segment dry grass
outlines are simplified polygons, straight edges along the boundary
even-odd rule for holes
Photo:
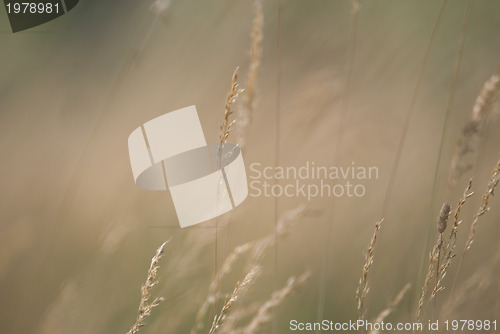
[[[474,216],[473,222],[470,227],[469,233],[466,240],[464,249],[462,253],[455,278],[453,284],[452,288],[451,297],[453,298],[458,278],[461,272],[462,267],[465,255],[470,249],[473,243],[477,228],[479,218],[489,211],[489,204],[490,198],[494,193],[494,191],[500,180],[500,158],[495,167],[492,171],[491,176],[486,189],[485,193],[483,194],[481,204],[477,212]]]
[[[389,315],[395,311],[406,295],[411,286],[410,282],[403,287],[403,288],[396,296],[387,306],[373,321],[373,323],[382,323]],[[377,334],[381,332],[378,330],[373,330],[368,333],[371,334]]]
[[[270,299],[264,302],[250,322],[246,327],[240,330],[236,330],[231,333],[251,334],[258,333],[262,330],[262,326],[269,322],[271,319],[271,311],[277,307],[300,286],[305,283],[308,278],[309,278],[311,273],[308,271],[303,274],[297,278],[293,277],[289,278],[285,286],[279,290],[275,291],[272,295]]]
[[[420,297],[418,303],[416,315],[417,322],[421,320],[421,316],[424,304],[428,289],[434,273],[434,269],[436,265],[437,260],[438,246],[441,240],[441,234],[433,247],[433,248],[429,255],[429,263],[428,268],[421,291]]]
[[[207,296],[198,308],[191,334],[204,333],[207,329],[210,334],[220,333],[245,334],[265,332],[265,326],[274,319],[274,310],[311,276],[309,271],[296,278],[292,276],[282,288],[275,288],[269,299],[247,305],[239,302],[255,283],[263,269],[262,260],[269,249],[276,245],[278,238],[284,237],[288,233],[290,226],[307,212],[305,205],[301,205],[295,209],[284,214],[276,221],[274,233],[238,246],[226,257],[220,268],[215,264],[216,271],[209,285]],[[263,26],[264,18],[261,0],[255,0],[253,7],[254,15],[251,33],[250,64],[245,85],[245,95],[236,120],[230,120],[234,113],[234,103],[243,91],[238,84],[239,67],[234,71],[224,109],[224,117],[219,133],[220,148],[219,160],[222,164],[222,147],[237,124],[238,144],[242,147],[246,142],[246,132],[255,110],[257,98],[257,85],[262,59]],[[436,297],[444,288],[445,279],[453,260],[456,256],[457,236],[462,221],[460,216],[467,199],[473,195],[471,180],[464,191],[453,213],[453,225],[449,226],[450,215],[452,211],[450,204],[444,202],[437,219],[437,237],[429,255],[428,269],[421,290],[416,309],[416,321],[424,320],[424,303],[434,301],[433,317],[436,310]],[[485,84],[473,108],[472,117],[463,130],[452,160],[450,183],[454,184],[459,177],[472,167],[464,162],[468,155],[474,151],[475,142],[483,130],[489,115],[500,95],[500,78],[495,74]],[[423,60],[403,129],[402,137],[398,147],[382,209],[383,214],[387,213],[405,139],[431,46],[446,4],[445,0],[442,5]],[[367,301],[370,290],[370,277],[375,258],[375,249],[382,222],[377,222],[366,252],[364,263],[356,292],[356,306],[359,321],[367,318]],[[138,318],[129,333],[136,333],[145,323],[145,319],[163,299],[157,298],[150,302],[149,290],[157,284],[156,275],[165,244],[163,244],[153,258],[146,282],[141,290],[141,299]],[[471,248],[479,218],[487,212],[490,199],[499,181],[500,159],[493,171],[480,207],[473,220],[463,253]],[[244,256],[246,260],[245,276],[226,297],[222,307],[209,323],[209,311],[217,309],[217,302],[224,297],[223,284],[236,265]],[[490,285],[483,282],[492,276],[492,272],[482,268],[479,275],[474,275],[447,304],[448,309],[462,305],[473,284]],[[374,319],[373,323],[381,323],[396,311],[410,288],[409,282]],[[280,101],[278,96],[276,162],[279,162]],[[352,1],[352,16],[356,21],[360,7],[358,1]],[[347,92],[350,82],[346,82],[342,106],[343,114],[347,109]],[[281,24],[279,23],[279,61],[281,61]],[[493,265],[500,258],[496,255],[489,263]],[[282,18],[283,6],[281,2],[280,9],[280,22]],[[278,70],[278,89],[282,79]],[[454,82],[459,73],[455,67]],[[217,232],[216,228],[215,245],[217,251]],[[462,260],[458,268],[457,277],[460,270]],[[377,330],[369,334],[379,334]],[[355,55],[353,46],[351,56]]]
[[[494,191],[500,180],[500,158],[495,167],[492,171],[491,177],[485,192],[482,197],[482,201],[478,211],[475,215],[473,221],[471,225],[469,234],[467,238],[466,244],[465,251],[467,251],[471,248],[474,238],[476,231],[479,218],[489,211],[489,204],[490,198],[494,193]]]
[[[460,214],[467,199],[474,194],[471,192],[472,182],[471,180],[466,187],[454,213],[453,225],[448,238],[444,235],[451,209],[449,204],[445,203],[442,208],[438,217],[437,224],[438,237],[430,253],[427,273],[422,286],[421,293],[418,303],[416,315],[417,321],[421,321],[422,312],[430,284],[433,277],[435,277],[435,281],[429,299],[434,301],[434,309],[433,316],[436,309],[436,295],[444,289],[443,282],[447,274],[453,258],[456,258],[456,250],[457,234],[461,221]],[[470,229],[458,267],[454,282],[453,283],[451,295],[453,296],[457,279],[460,273],[465,253],[469,250],[472,243],[473,237],[476,231],[479,218],[489,210],[488,206],[490,198],[499,181],[500,163],[500,159],[493,170],[486,190],[482,198],[482,202],[478,211],[475,215],[472,223]]]
[[[195,324],[191,330],[191,334],[201,333],[205,327],[206,319],[209,309],[215,305],[217,301],[221,296],[221,286],[224,279],[233,269],[236,263],[244,254],[249,253],[246,267],[249,268],[249,273],[254,268],[260,267],[262,259],[270,247],[274,245],[276,240],[273,232],[260,239],[237,246],[233,250],[226,258],[211,282],[207,297],[202,304],[197,313]],[[291,226],[303,216],[307,213],[305,205],[299,205],[298,207],[283,214],[278,223],[278,238],[282,238],[286,236],[289,231]]]
[[[253,283],[255,279],[258,275],[260,271],[260,267],[256,266],[249,271],[241,283],[239,281],[236,285],[231,296],[225,302],[219,314],[215,317],[211,327],[208,334],[214,334],[223,324],[230,311],[238,299],[244,292]]]
[[[171,0],[155,0],[152,4],[150,8],[151,12],[156,15],[160,15],[166,12],[169,8],[171,4]]]
[[[456,145],[455,153],[451,161],[450,176],[449,181],[450,185],[454,185],[461,176],[472,169],[474,165],[470,158],[474,153],[478,144],[481,135],[491,112],[495,107],[500,96],[500,75],[494,74],[485,82],[474,104],[471,117],[464,127]]]
[[[369,282],[368,280],[371,267],[374,261],[374,254],[377,237],[379,231],[383,220],[376,223],[374,231],[366,253],[365,258],[365,263],[363,267],[362,273],[356,293],[357,308],[358,316],[358,320],[364,320],[366,315],[365,303],[369,290]]]
[[[466,187],[454,213],[454,218],[452,227],[448,238],[444,246],[442,251],[443,257],[442,264],[438,265],[437,269],[436,278],[436,283],[433,290],[432,295],[434,296],[442,289],[441,285],[447,274],[449,266],[451,265],[452,259],[456,257],[456,253],[455,251],[457,239],[457,235],[458,229],[461,223],[460,216],[461,211],[466,201],[469,197],[473,195],[473,192],[469,192],[472,186],[472,181],[470,181]]]
[[[208,311],[211,307],[215,305],[218,298],[220,298],[220,288],[224,278],[231,272],[233,267],[235,263],[239,258],[239,257],[253,248],[254,244],[250,242],[239,246],[237,246],[230,255],[227,256],[221,267],[215,276],[210,284],[209,292],[207,297],[197,312],[195,325],[191,331],[192,334],[196,333],[202,330],[205,325],[204,321]]]
[[[267,250],[277,242],[277,238],[285,236],[293,222],[297,220],[306,213],[305,205],[300,205],[295,209],[287,212],[278,220],[273,233],[258,240],[246,243],[235,248],[226,258],[220,268],[216,268],[216,273],[210,284],[208,295],[197,312],[195,323],[191,330],[192,334],[202,332],[205,327],[205,322],[209,309],[215,306],[221,295],[221,286],[224,279],[232,271],[235,264],[243,254],[250,252],[247,267],[250,268],[247,274],[241,283],[237,283],[230,297],[225,302],[220,312],[214,318],[209,333],[222,332],[252,332],[266,322],[269,318],[269,312],[279,305],[296,287],[304,283],[309,274],[301,276],[298,280],[292,277],[284,288],[273,293],[272,297],[260,307],[251,309],[244,309],[240,316],[247,316],[253,312],[257,312],[253,320],[245,328],[233,329],[232,326],[237,322],[238,316],[230,319],[227,326],[223,327],[237,300],[256,279],[261,270],[260,262]],[[249,71],[247,77],[243,105],[239,110],[238,120],[229,120],[233,113],[233,105],[238,97],[245,90],[239,89],[238,80],[239,67],[234,71],[231,82],[231,87],[226,100],[223,122],[220,127],[219,138],[221,144],[219,148],[219,160],[222,164],[222,145],[226,143],[234,125],[238,125],[238,145],[243,146],[245,142],[245,131],[251,121],[251,117],[256,104],[257,80],[261,64],[264,17],[261,0],[255,0],[254,5],[254,16],[251,34],[251,50]],[[217,251],[217,230],[216,228],[215,245]]]
[[[236,121],[234,120],[230,121],[230,117],[234,112],[232,108],[233,103],[235,102],[240,94],[243,93],[243,90],[238,88],[239,86],[237,81],[238,77],[239,67],[237,67],[233,73],[231,81],[231,87],[226,100],[224,114],[223,122],[220,127],[219,138],[221,144],[227,143],[227,139],[232,129],[232,128]]]
[[[153,309],[159,305],[160,303],[164,301],[164,297],[155,297],[152,302],[150,300],[151,296],[150,292],[152,288],[156,286],[158,282],[156,278],[159,268],[159,263],[164,254],[165,247],[168,242],[167,240],[158,248],[155,254],[152,259],[148,272],[146,281],[141,288],[141,295],[137,319],[130,329],[126,334],[134,334],[138,332],[141,328],[145,326],[145,321],[147,317],[149,317]]]
[[[241,148],[245,146],[246,142],[246,132],[252,121],[252,117],[257,103],[257,88],[258,80],[262,59],[262,51],[263,33],[264,17],[262,5],[262,0],[256,0],[253,5],[253,11],[254,15],[251,32],[250,62],[247,77],[245,84],[245,92],[242,105],[238,110],[237,130],[237,143]]]
[[[442,309],[442,314],[441,318],[446,319],[451,319],[460,315],[467,310],[467,305],[470,301],[479,299],[488,289],[492,287],[492,283],[497,280],[494,276],[494,271],[500,262],[500,245],[494,254],[476,269],[475,269],[473,274],[457,287],[456,293],[449,298]]]
[[[472,185],[472,180],[470,180],[467,186],[464,191],[462,196],[458,203],[457,207],[454,213],[454,219],[452,228],[450,233],[449,240],[450,241],[447,245],[446,249],[451,253],[455,249],[457,240],[457,232],[459,227],[461,223],[460,216],[461,211],[467,199],[475,193],[470,192]]]
[[[222,171],[222,177],[227,185],[227,177],[225,169],[225,160],[227,156],[222,154],[224,146],[231,132],[233,125],[237,122],[234,120],[230,121],[230,117],[233,113],[233,105],[243,90],[238,88],[239,86],[237,81],[238,77],[239,67],[237,67],[232,74],[231,85],[225,104],[223,121],[220,127],[219,136],[220,143],[218,149],[218,166],[213,166]],[[215,247],[214,245],[215,252],[214,256],[215,262],[215,270],[217,273],[218,265],[218,233],[219,221],[216,217],[215,224]]]
[[[207,298],[198,310],[195,324],[191,330],[192,334],[203,332],[208,311],[222,295],[220,291],[223,280],[233,269],[237,261],[246,253],[251,252],[248,258],[248,267],[250,268],[242,281],[237,283],[230,296],[226,299],[220,312],[214,318],[208,333],[224,332],[235,333],[253,333],[269,321],[270,317],[269,313],[286,299],[294,290],[305,282],[310,275],[309,271],[297,278],[291,277],[285,286],[272,294],[270,299],[266,301],[259,307],[247,308],[237,316],[229,321],[231,327],[237,322],[239,317],[247,316],[255,313],[252,319],[245,327],[233,329],[222,329],[230,313],[234,308],[236,303],[256,280],[262,270],[260,263],[265,253],[275,242],[275,237],[273,233],[258,240],[246,243],[237,247],[229,254],[212,281]],[[162,302],[164,298],[158,297],[151,301],[150,290],[158,284],[156,277],[159,267],[159,261],[163,256],[167,241],[158,248],[151,262],[146,281],[141,289],[141,298],[137,320],[127,334],[135,334],[144,326],[146,318],[150,315],[152,310]],[[285,237],[293,223],[307,212],[303,204],[285,213],[280,219],[278,225],[278,237]]]
[[[439,215],[437,224],[437,228],[439,235],[437,250],[436,278],[436,280],[431,294],[432,298],[436,297],[437,292],[439,292],[441,288],[440,287],[441,277],[444,277],[446,273],[446,267],[441,268],[441,261],[442,249],[445,238],[444,233],[446,229],[451,209],[450,205],[448,203],[444,203],[442,207]]]
[[[191,333],[218,333],[245,334],[270,332],[269,323],[274,320],[275,309],[286,302],[291,295],[315,273],[309,271],[297,277],[295,273],[282,285],[276,285],[275,277],[272,294],[256,300],[245,300],[250,294],[251,288],[259,283],[260,274],[268,270],[263,260],[273,246],[290,232],[291,226],[307,213],[306,206],[300,205],[296,209],[275,217],[275,230],[262,238],[246,242],[234,248],[218,267],[216,258],[214,276],[198,285],[208,288],[207,293],[189,314],[195,318]],[[441,292],[447,284],[446,278],[457,252],[458,235],[462,229],[463,207],[472,195],[472,182],[469,182],[453,211],[448,203],[443,204],[437,219],[437,237],[429,255],[429,265],[416,306],[416,317],[419,321],[425,318],[426,302],[434,301],[434,311],[439,311],[448,319],[461,313],[460,309],[466,309],[467,302],[476,298],[482,293],[488,293],[496,279],[494,270],[500,261],[500,250],[490,259],[479,257],[483,264],[474,269],[474,274],[458,286],[456,293],[452,295],[443,308],[436,310],[436,295],[441,302]],[[228,137],[236,131],[238,144],[242,147],[247,143],[247,131],[252,122],[259,97],[258,83],[262,65],[262,50],[264,31],[264,18],[261,0],[256,0],[253,5],[254,14],[251,32],[250,60],[241,106],[235,106],[236,100],[243,91],[238,84],[238,67],[234,72],[224,108],[224,117],[219,133],[220,147],[228,141]],[[480,136],[500,95],[500,78],[496,73],[484,85],[474,105],[471,118],[463,129],[451,163],[450,184],[454,183],[475,164],[468,161],[477,148]],[[372,321],[379,324],[392,316],[407,317],[415,314],[415,308],[408,312],[400,306],[410,288],[410,284],[405,285],[387,304],[380,298],[374,299],[371,291],[374,261],[379,261],[375,254],[382,221],[376,224],[366,252],[361,275],[356,292],[356,305],[358,319],[368,319],[368,297],[385,307]],[[423,84],[423,79],[431,46],[444,9],[444,1],[426,50],[403,126],[385,196],[382,211],[384,217],[393,201],[391,195],[397,183],[396,178],[409,127],[418,93]],[[151,296],[152,288],[158,284],[157,275],[166,242],[158,249],[151,261],[146,281],[142,287],[138,314],[136,321],[128,333],[137,333],[146,323],[153,310],[162,302],[164,298]],[[464,254],[469,251],[476,235],[480,218],[488,211],[491,200],[500,177],[500,159],[491,175],[479,208],[471,220],[470,231],[463,249]],[[349,109],[347,104],[351,71],[354,67],[355,28],[351,34],[352,49],[349,55],[348,74],[341,103],[342,120]],[[288,37],[283,35],[283,6],[280,6],[280,31],[278,35],[280,71],[281,71],[282,44]],[[286,138],[280,138],[279,130],[285,123],[280,123],[280,109],[278,96],[278,106],[276,150],[276,165],[280,160],[280,141]],[[170,1],[155,1],[151,9],[158,15],[169,10]],[[242,277],[240,283],[228,282],[230,274],[238,270],[240,262],[244,262],[243,273],[235,273]],[[175,291],[180,295],[179,299],[190,305],[200,300],[191,298],[193,294]],[[190,284],[184,284],[178,275],[175,290],[191,289],[200,292]],[[359,3],[353,0],[351,13],[354,23],[358,19]],[[322,282],[339,291],[343,281],[327,282],[327,274]],[[202,246],[189,250],[194,258],[203,251]],[[178,270],[198,274],[197,269],[187,266]],[[336,152],[342,151],[342,141],[338,139]],[[404,260],[410,266],[414,266],[414,259],[408,258]],[[351,268],[340,268],[347,278]],[[456,65],[453,82],[453,91],[458,72]],[[326,123],[327,117],[322,114],[319,123]],[[463,255],[456,273],[459,277]],[[264,125],[271,123],[267,113]],[[233,120],[234,112],[238,110],[238,118]],[[217,251],[217,232],[216,228],[215,247]],[[325,266],[334,266],[329,262],[325,262]],[[350,282],[354,284],[354,278],[349,277]],[[337,138],[343,137],[340,130]],[[304,304],[297,308],[306,308]],[[369,334],[378,334],[377,330]],[[224,283],[230,283],[230,288]]]

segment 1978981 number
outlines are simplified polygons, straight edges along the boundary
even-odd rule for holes
[[[41,14],[45,13],[49,14],[54,13],[59,13],[60,8],[58,3],[53,4],[51,3],[36,3],[25,2],[21,3],[17,3],[9,4],[11,3],[6,4],[8,14],[12,13],[17,14],[21,13],[26,14]]]
[[[480,330],[488,331],[492,331],[496,332],[497,328],[497,320],[492,321],[488,320],[454,320],[448,321],[444,321],[446,331],[447,330],[458,331],[482,331]]]

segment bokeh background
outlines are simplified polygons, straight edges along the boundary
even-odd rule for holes
[[[240,82],[243,86],[248,71],[253,0],[220,0],[212,1],[174,0],[163,13],[153,14],[151,1],[81,1],[74,10],[56,20],[24,32],[11,34],[4,8],[0,9],[0,317],[1,333],[125,333],[135,320],[141,286],[154,251],[164,241],[171,238],[159,273],[160,283],[153,293],[166,298],[141,331],[145,333],[188,333],[214,274],[215,253],[219,264],[234,246],[273,233],[275,202],[273,198],[250,198],[219,223],[216,253],[214,220],[189,229],[180,229],[169,193],[141,191],[133,182],[127,148],[127,137],[137,126],[155,117],[189,105],[196,105],[208,141],[217,141],[233,70],[240,65]],[[283,0],[281,86],[278,93],[278,1],[264,1],[263,55],[257,91],[257,103],[242,151],[247,167],[254,162],[272,166],[275,158],[276,105],[279,92],[281,104],[280,165],[299,167],[312,160],[318,165],[358,165],[379,167],[379,179],[366,182],[367,192],[365,197],[330,199],[278,198],[278,215],[304,202],[312,212],[297,221],[287,237],[280,240],[265,259],[263,273],[242,303],[263,302],[289,278],[310,270],[312,275],[306,284],[277,309],[276,324],[278,333],[288,333],[289,320],[316,321],[321,300],[325,301],[323,318],[337,321],[356,320],[355,293],[364,260],[363,254],[380,214],[392,166],[423,59],[442,2],[431,0],[361,0],[340,152],[335,155],[350,45],[352,2],[341,0]],[[408,281],[413,286],[391,320],[412,320],[422,276],[421,261],[431,249],[426,237],[444,200],[455,206],[469,178],[473,176],[474,195],[463,210],[463,228],[459,236],[460,249],[500,151],[500,132],[493,116],[475,153],[476,168],[450,189],[446,181],[456,141],[484,82],[495,72],[500,59],[500,1],[473,0],[456,89],[443,147],[433,204],[431,200],[439,148],[467,1],[448,1],[425,66],[389,206],[379,238],[371,280],[368,316],[373,318]],[[483,265],[490,266],[491,281],[485,289],[473,293],[457,318],[500,320],[500,289],[497,265],[489,260],[498,249],[500,203],[493,197],[490,211],[481,220],[473,248],[466,256],[456,289]],[[238,265],[224,283],[223,293],[229,293],[244,273]],[[443,305],[456,270],[457,260],[451,269],[437,306]],[[327,225],[332,231],[328,247],[324,241]],[[272,333],[269,325],[261,333]],[[327,287],[320,289],[323,276]]]

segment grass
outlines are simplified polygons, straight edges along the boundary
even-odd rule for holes
[[[358,316],[358,320],[364,320],[366,315],[365,304],[369,289],[368,284],[368,279],[370,272],[370,270],[373,264],[374,260],[375,247],[378,233],[381,227],[382,221],[376,223],[374,232],[368,247],[365,258],[365,263],[363,267],[362,273],[356,293],[357,306]]]
[[[247,262],[248,271],[242,280],[237,282],[231,294],[227,296],[220,311],[216,314],[208,330],[209,334],[220,333],[231,313],[236,306],[238,300],[246,294],[262,272],[261,262],[266,252],[275,244],[276,239],[273,233],[258,240],[238,246],[229,254],[211,282],[208,296],[199,309],[196,316],[196,320],[191,330],[191,334],[202,333],[206,330],[208,310],[216,306],[216,302],[221,296],[221,283],[232,270],[238,260],[246,253],[250,253]],[[260,308],[244,312],[241,317],[253,315],[249,322],[237,328],[228,329],[224,327],[224,332],[250,334],[259,332],[260,328],[272,318],[270,314],[277,307],[299,287],[305,283],[310,275],[309,270],[297,278],[291,276],[284,287],[273,292],[270,299],[263,302]],[[159,269],[160,259],[164,256],[164,252],[167,242],[164,242],[157,250],[151,262],[146,281],[141,288],[141,294],[138,315],[136,321],[126,334],[135,334],[146,325],[146,319],[151,315],[152,311],[164,301],[164,297],[157,297],[151,302],[150,290],[158,284],[156,277]],[[278,222],[278,237],[282,238],[286,236],[291,226],[306,213],[306,208],[301,205],[295,209],[285,213]],[[238,323],[237,319],[232,318],[231,325]]]
[[[312,14],[293,11],[306,8],[318,16],[317,4],[305,5],[283,0],[278,3],[252,1],[253,19],[248,18],[248,64],[230,76],[239,42],[226,36],[222,50],[228,53],[227,63],[211,71],[225,73],[223,82],[232,82],[225,103],[217,104],[225,114],[200,114],[203,123],[212,124],[209,135],[218,131],[220,143],[236,141],[242,149],[245,163],[269,159],[275,164],[295,162],[294,158],[333,156],[335,163],[352,156],[380,162],[388,172],[364,202],[342,200],[309,203],[331,213],[311,218],[309,207],[290,199],[252,199],[212,231],[209,225],[180,231],[168,230],[174,238],[155,252],[140,291],[136,291],[146,257],[143,246],[164,237],[164,231],[131,227],[118,233],[105,229],[104,237],[95,238],[86,222],[98,221],[96,230],[116,213],[100,209],[86,209],[93,196],[78,197],[75,190],[86,165],[78,163],[73,176],[69,173],[68,197],[62,198],[63,217],[78,217],[56,238],[60,244],[36,253],[38,228],[42,227],[44,202],[10,211],[8,200],[3,209],[9,212],[9,223],[0,237],[0,265],[5,333],[30,333],[23,321],[28,313],[38,333],[114,332],[134,322],[127,333],[285,333],[289,318],[305,321],[360,319],[374,322],[421,321],[483,316],[488,319],[498,313],[500,250],[493,240],[498,231],[499,204],[494,195],[500,179],[500,160],[493,164],[499,144],[487,137],[495,135],[500,85],[499,72],[490,69],[485,54],[470,36],[478,36],[477,17],[481,7],[467,0],[463,26],[457,37],[458,51],[441,52],[440,43],[451,36],[442,27],[449,27],[452,2],[438,2],[431,14],[434,25],[421,48],[419,63],[405,62],[403,67],[414,67],[415,72],[404,76],[408,90],[392,91],[384,79],[397,80],[395,73],[384,74],[390,63],[370,81],[366,65],[382,51],[375,48],[369,58],[364,47],[378,32],[370,33],[374,5],[364,1],[345,2],[340,19],[332,19],[313,34],[302,25],[313,26]],[[137,113],[137,108],[127,116],[125,102],[126,89],[156,56],[149,52],[152,45],[164,43],[180,54],[196,54],[189,47],[175,40],[165,43],[165,34],[170,34],[184,18],[180,1],[155,1],[152,7],[155,17],[139,37],[99,110],[121,102],[124,110],[116,119],[125,122]],[[113,204],[131,220],[165,221],[165,199],[139,193],[136,197],[99,197],[103,207]],[[314,66],[299,57],[321,51],[341,38],[344,46],[328,57],[335,75],[305,88],[302,80]],[[189,38],[202,36],[208,40],[193,42],[219,51],[208,26],[214,22],[198,17],[199,30],[189,30]],[[374,109],[377,101],[361,102],[368,91],[375,90],[382,85],[389,101],[382,110]],[[91,148],[106,144],[94,136],[83,144],[83,156],[101,157]],[[433,95],[447,102],[437,117],[424,122],[435,102]],[[194,84],[182,88],[188,96],[208,104],[205,97]],[[332,95],[331,104],[322,104],[318,113],[316,96]],[[155,71],[176,74],[171,63],[166,62]],[[447,61],[438,69],[432,58],[445,53]],[[224,103],[223,96],[213,94],[216,88],[206,87],[206,95]],[[229,17],[238,15],[239,4],[226,5]],[[239,16],[230,20],[216,23],[237,29]],[[84,253],[87,240],[99,239],[92,252]],[[54,266],[62,272],[46,270],[46,261],[55,256]],[[69,234],[82,226],[86,227],[74,243]],[[390,108],[399,109],[398,98],[405,101],[402,114],[390,113]],[[33,304],[44,312],[16,312]],[[120,171],[96,179],[100,182],[109,178],[121,179]],[[396,62],[400,45],[396,43],[389,56]],[[108,111],[97,113],[96,119],[114,119]],[[431,132],[428,140],[422,134],[412,138],[414,130]],[[426,160],[417,148],[428,147],[426,155],[437,155]],[[330,39],[320,40],[319,34],[330,28]],[[39,284],[25,284],[25,277],[43,281]],[[59,115],[50,115],[47,120],[59,124]],[[428,246],[422,238],[432,226]],[[175,85],[158,81],[163,91]],[[430,201],[429,219],[421,216]],[[363,124],[373,122],[374,131],[367,131]],[[318,50],[308,50],[311,41],[317,43]],[[420,173],[419,169],[431,169],[435,175]],[[421,274],[417,272],[421,256],[424,260]],[[379,34],[387,41],[399,36]],[[116,192],[132,193],[122,185]],[[200,57],[196,61],[210,63],[212,59]],[[309,89],[317,93],[310,98],[304,92]],[[366,223],[381,218],[374,228]],[[215,3],[206,14],[220,9]],[[450,68],[450,76],[437,76]],[[88,182],[89,191],[96,192],[93,183]],[[198,64],[192,72],[201,77]],[[168,12],[168,21],[157,21]],[[111,146],[103,146],[107,157]],[[111,239],[114,247],[103,247]],[[372,112],[382,119],[369,118]],[[220,247],[224,236],[227,248]],[[460,112],[470,105],[471,112]],[[458,124],[462,131],[453,132]]]
[[[274,264],[278,265],[276,248],[278,239],[286,235],[291,223],[303,216],[306,211],[304,205],[286,214],[279,220],[275,217],[275,228],[273,233],[260,239],[237,246],[226,257],[221,266],[215,265],[215,274],[210,284],[207,296],[197,312],[191,334],[204,333],[237,333],[246,334],[262,332],[267,324],[272,323],[272,332],[276,331],[276,308],[312,275],[308,270],[297,278],[291,276],[283,287],[277,289],[276,272],[274,268],[273,292],[268,300],[247,306],[239,305],[262,274],[262,261],[267,250],[274,247]],[[446,279],[456,257],[458,236],[462,222],[461,212],[468,199],[473,196],[471,179],[454,209],[448,202],[444,203],[437,217],[436,240],[428,256],[428,267],[415,308],[415,318],[418,323],[427,319],[425,312],[428,306],[432,304],[431,320],[444,312],[438,310],[437,296],[450,282]],[[239,67],[234,71],[219,135],[220,144],[226,143],[236,124],[239,141],[243,147],[247,142],[245,135],[256,108],[258,74],[261,66],[264,15],[261,1],[254,1],[254,17],[251,33],[250,64],[246,84],[246,91],[236,120],[230,120],[236,100],[245,90],[239,89],[237,81]],[[455,184],[460,177],[473,168],[466,164],[467,157],[472,154],[500,95],[500,81],[496,73],[484,85],[474,105],[471,118],[460,135],[455,153],[451,161],[450,184]],[[447,3],[443,1],[421,66],[403,128],[382,208],[383,217],[387,214],[406,137],[432,44]],[[492,172],[478,211],[473,218],[456,272],[452,290],[446,306],[463,303],[463,291],[467,291],[467,286],[454,295],[455,288],[466,252],[471,248],[477,229],[479,220],[489,209],[490,198],[499,182],[500,159]],[[365,255],[365,260],[356,292],[356,307],[359,321],[369,318],[368,300],[372,267],[375,262],[375,248],[383,219],[376,224]],[[129,333],[135,333],[145,325],[145,319],[163,299],[158,297],[149,303],[149,290],[156,285],[155,277],[165,244],[163,244],[153,258],[147,280],[142,289],[138,318]],[[354,34],[351,38],[352,49],[343,94],[341,127],[338,136],[336,153],[339,152],[346,112],[353,61],[359,3],[354,0],[353,7]],[[278,26],[278,83],[276,125],[275,165],[280,162],[280,119],[281,59],[282,17],[284,10],[284,4],[281,0],[279,9],[280,19]],[[242,279],[236,283],[231,293],[227,295],[221,309],[217,311],[217,302],[222,296],[223,283],[243,257],[247,257],[246,273]],[[408,282],[372,321],[380,324],[397,310],[410,288]],[[457,58],[443,132],[446,130],[454,95],[471,3],[469,2]],[[323,311],[322,301],[324,296],[320,296],[318,310],[321,318]],[[440,155],[437,163],[439,167],[444,141],[441,137]],[[211,308],[216,313],[212,320],[208,316]],[[215,246],[217,259],[217,231],[216,227]],[[325,284],[324,267],[321,285]],[[276,217],[279,204],[274,203]],[[372,330],[369,334],[375,334],[380,331]],[[472,281],[479,279],[472,276]]]
[[[140,328],[144,327],[146,319],[150,316],[153,309],[158,306],[164,301],[164,297],[155,297],[151,302],[150,299],[151,297],[150,292],[152,288],[156,286],[158,282],[156,278],[159,268],[160,259],[164,256],[164,252],[167,242],[164,242],[158,249],[153,257],[147,274],[147,278],[145,282],[141,288],[141,294],[139,307],[137,319],[130,329],[126,334],[134,334],[139,332]]]

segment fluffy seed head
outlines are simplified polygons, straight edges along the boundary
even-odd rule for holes
[[[447,223],[451,208],[449,203],[445,202],[442,207],[438,219],[437,224],[437,228],[439,233],[443,233],[447,227]]]

